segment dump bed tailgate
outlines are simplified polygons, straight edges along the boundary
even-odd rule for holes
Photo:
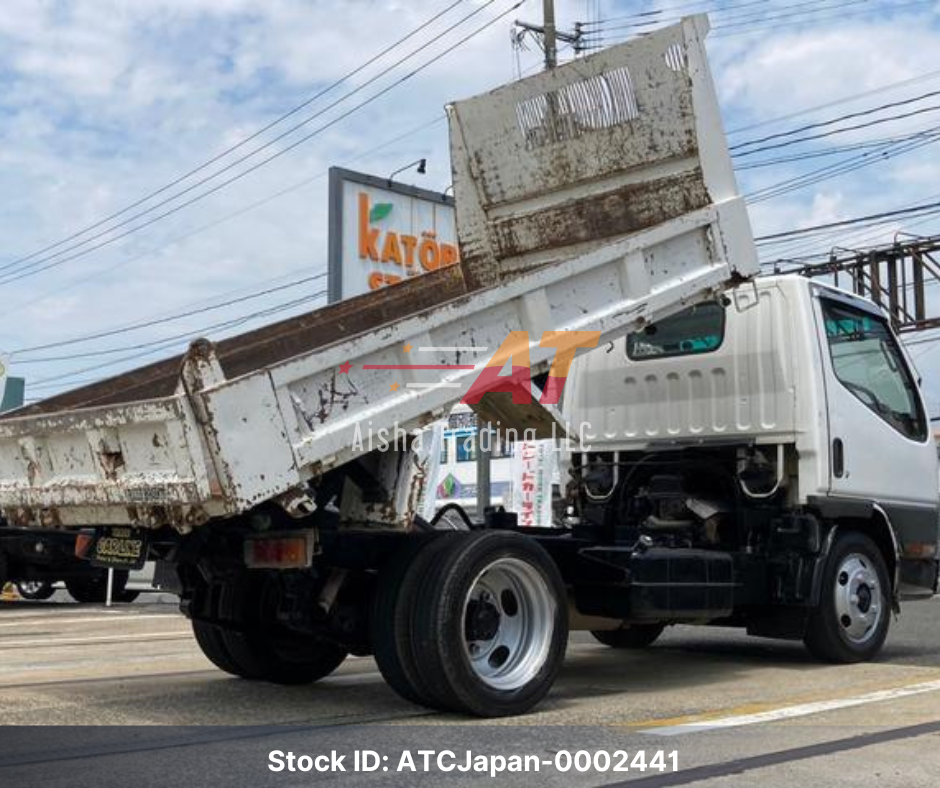
[[[172,522],[182,526],[201,522],[213,513],[222,513],[225,507],[202,446],[200,431],[186,397],[178,396],[98,409],[87,409],[6,421],[0,427],[0,495],[6,515],[11,522],[47,526],[93,524],[104,522],[132,522],[154,525]]]

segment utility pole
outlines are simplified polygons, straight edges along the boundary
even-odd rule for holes
[[[513,37],[517,46],[520,45],[526,33],[531,33],[540,38],[540,42],[544,52],[544,61],[546,70],[554,69],[557,65],[557,44],[559,40],[572,45],[576,53],[582,52],[582,23],[576,23],[574,32],[559,31],[556,26],[554,0],[543,0],[543,24],[539,25],[517,20],[513,24],[521,31]]]
[[[543,37],[546,71],[555,68],[557,64],[557,48],[555,16],[554,0],[543,0],[543,18],[544,32]]]

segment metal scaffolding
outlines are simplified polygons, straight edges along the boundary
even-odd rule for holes
[[[834,249],[827,262],[803,266],[797,273],[810,277],[831,277],[834,284],[851,289],[855,293],[871,299],[888,312],[898,333],[916,332],[940,327],[940,299],[933,299],[934,303],[928,302],[926,287],[940,282],[940,264],[934,256],[940,251],[940,235],[909,240],[863,250]]]

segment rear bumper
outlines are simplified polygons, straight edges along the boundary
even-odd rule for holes
[[[74,552],[76,533],[63,531],[4,528],[0,533],[0,548],[13,562],[22,562],[39,565],[49,565],[67,563],[80,563]]]
[[[22,529],[5,527],[0,530],[0,548],[7,565],[7,580],[43,580],[54,581],[91,576],[99,572],[94,566],[74,556],[76,532],[41,529]]]

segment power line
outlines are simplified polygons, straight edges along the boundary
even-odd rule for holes
[[[940,74],[940,70],[938,70],[897,82],[883,85],[877,88],[843,97],[829,102],[780,116],[736,128],[726,132],[730,135],[733,135],[811,114],[821,110],[843,105],[864,98],[895,90],[903,87],[937,78]]]
[[[799,3],[789,5],[781,9],[781,13],[769,14],[745,15],[734,21],[719,24],[714,27],[716,33],[721,30],[734,29],[760,24],[773,23],[787,19],[800,18],[802,22],[812,22],[819,18],[815,15],[826,11],[831,11],[847,7],[867,4],[870,0],[843,0],[826,5],[810,0]],[[815,6],[808,10],[793,10],[807,6]]]
[[[712,28],[716,35],[721,30],[756,24],[767,21],[794,18],[810,17],[823,11],[839,9],[843,7],[867,3],[867,0],[804,0],[799,3],[773,7],[771,16],[765,10],[731,14],[727,14],[730,10],[743,8],[760,4],[766,6],[771,5],[772,0],[753,0],[749,2],[711,8],[694,8],[685,13],[708,12],[716,22]],[[662,16],[615,26],[601,27],[596,30],[587,30],[587,40],[591,42],[591,36],[601,32],[611,34],[620,31],[630,31],[638,36],[648,32],[645,28],[681,21],[685,14],[680,14],[669,17]],[[622,40],[630,34],[619,32]],[[793,11],[802,7],[806,10]]]
[[[758,190],[745,196],[749,204],[754,204],[788,194],[830,179],[894,158],[940,141],[940,134],[935,134],[931,138],[899,144],[886,145],[877,150],[868,151],[844,161],[834,163]]]
[[[752,22],[752,26],[736,29],[726,32],[720,26],[716,27],[715,38],[723,38],[749,34],[766,30],[776,30],[782,27],[802,26],[808,23],[825,22],[834,20],[841,21],[867,16],[876,13],[884,13],[886,9],[880,6],[866,9],[857,9],[829,15],[814,16],[810,19],[797,19],[793,21],[786,21],[783,16],[769,17],[762,21],[770,24]],[[919,6],[933,5],[933,0],[915,0],[911,2],[891,4],[890,12],[895,12]],[[836,10],[836,6],[818,9],[821,11]],[[853,0],[853,2],[847,2],[842,5],[851,5],[861,0]]]
[[[870,120],[866,122],[829,130],[823,133],[785,140],[732,154],[732,157],[748,156],[757,153],[787,147],[805,142],[826,138],[851,131],[867,128],[885,123],[893,122],[940,110],[940,105],[932,105],[903,113],[893,115],[889,117]]]
[[[123,215],[202,171],[236,151],[296,114],[361,72],[447,14],[465,0],[457,0],[356,68],[333,82],[303,102],[295,106],[275,119],[184,174],[121,209],[91,224],[56,242],[25,256],[0,266],[0,272],[34,258],[73,240]]]
[[[247,295],[204,307],[181,312],[165,317],[138,322],[103,331],[69,339],[13,350],[8,353],[12,358],[21,354],[63,347],[127,333],[198,315],[248,301],[300,285],[325,278],[326,272],[294,280],[285,284],[255,292]],[[63,360],[59,358],[38,358],[21,360],[17,358],[17,363],[37,363],[45,361]]]
[[[79,258],[141,230],[200,201],[248,175],[303,144],[315,136],[338,123],[363,107],[377,100],[430,66],[450,54],[457,48],[491,27],[521,6],[526,0],[519,0],[506,10],[461,39],[457,43],[426,61],[410,72],[345,112],[285,147],[207,190],[172,208],[98,244],[61,259],[52,261],[42,267],[19,271],[0,281],[0,286],[29,277]],[[158,207],[153,207],[124,221],[107,231],[111,232]],[[26,268],[40,265],[45,260],[40,260],[30,264]],[[480,6],[476,13],[496,0],[489,0],[484,6]],[[190,191],[204,182],[200,182],[183,191]],[[160,206],[176,198],[179,194],[159,204]],[[88,243],[90,238],[77,246]],[[51,256],[56,257],[64,251]]]
[[[249,320],[270,314],[272,310],[279,311],[311,301],[321,297],[325,294],[325,289],[315,293],[300,297],[273,307],[228,319],[208,326],[179,333],[168,337],[125,345],[119,347],[79,353],[66,356],[42,358],[30,360],[16,360],[17,365],[33,363],[40,363],[66,361],[84,358],[93,358],[158,346],[171,346],[193,337],[204,336],[211,332],[240,325]]]
[[[935,210],[940,208],[940,201],[921,205],[859,217],[782,232],[761,236],[754,239],[759,243],[764,243],[833,228],[851,226],[874,220],[908,215],[929,209]]]
[[[832,243],[837,239],[839,248],[849,248],[868,245],[883,236],[886,227],[895,223],[894,217],[861,225],[861,229],[845,234],[841,229],[831,230],[814,236],[808,242],[805,236],[782,241],[785,247],[778,255],[786,255],[786,260],[791,260],[793,265],[800,266],[813,259],[824,260],[830,256]],[[905,221],[905,227],[910,229],[933,221],[938,211],[924,213],[917,221]],[[808,253],[821,243],[826,243],[831,247],[822,252]],[[940,192],[922,199],[929,200],[940,198]],[[881,228],[875,233],[870,231],[876,227]],[[775,264],[767,260],[762,265]],[[776,263],[783,262],[783,258],[777,258]]]
[[[757,5],[769,5],[771,0],[748,0],[744,2],[722,5],[721,0],[697,0],[697,2],[691,2],[624,15],[606,18],[584,23],[583,27],[607,27],[610,23],[627,22],[637,20],[650,20],[642,22],[642,26],[660,24],[677,18],[674,14],[668,18],[663,16],[676,11],[683,11],[687,13],[722,13],[730,10]],[[633,27],[641,25],[625,25],[622,27]]]
[[[267,196],[221,216],[214,220],[172,238],[162,244],[120,261],[114,265],[86,276],[74,279],[63,286],[28,301],[18,300],[15,304],[4,307],[3,314],[7,316],[59,292],[69,290],[77,284],[81,284],[158,253],[169,247],[241,216],[298,190],[326,176],[330,170],[324,170]],[[366,158],[383,149],[441,123],[446,120],[446,116],[441,115],[431,120],[417,125],[399,135],[344,161],[343,164],[348,165]]]
[[[361,91],[439,40],[496,1],[489,0],[443,31],[437,38],[423,44],[398,60],[387,69],[364,82],[307,118],[289,128],[267,142],[227,164],[218,170],[108,228],[90,236],[75,244],[31,263],[11,273],[14,277],[3,279],[0,284],[5,284],[23,277],[16,274],[30,276],[39,272],[30,270],[98,240],[195,190],[257,155]],[[97,245],[86,251],[93,251],[154,223],[150,221]],[[258,166],[262,166],[298,145],[294,144],[277,154],[262,161]],[[303,138],[300,142],[304,142],[335,123],[335,121],[317,129],[314,133]],[[384,93],[380,93],[353,108],[354,112]],[[259,167],[255,166],[241,173],[239,177],[245,176]],[[223,187],[238,179],[234,178],[223,182]],[[156,222],[173,212],[168,212],[157,217]],[[65,262],[83,255],[79,254],[69,257]],[[39,270],[47,270],[53,266],[44,266]],[[188,202],[178,208],[186,207],[192,203]],[[352,113],[348,113],[340,116],[339,120]],[[12,263],[3,268],[9,268]]]
[[[766,30],[776,30],[783,28],[835,20],[842,21],[869,15],[873,13],[883,13],[886,9],[880,6],[871,8],[842,11],[840,13],[820,16],[816,15],[823,11],[833,11],[845,6],[854,5],[867,0],[848,0],[842,4],[821,7],[814,11],[808,10],[792,15],[793,19],[788,22],[785,14],[764,17],[760,22],[756,20],[746,23],[741,28],[738,24],[715,25],[713,38],[722,38],[749,34]],[[932,4],[934,0],[913,0],[912,2],[896,3],[891,6],[890,11],[895,12]],[[631,37],[624,36],[604,42],[607,44],[617,44]],[[677,20],[662,19],[658,21],[664,23]],[[596,49],[596,45],[592,45],[587,48]]]
[[[940,126],[932,126],[927,129],[907,134],[876,138],[868,141],[834,146],[820,150],[808,151],[750,162],[739,163],[734,166],[737,171],[743,171],[811,160],[821,158],[825,158],[861,150],[867,150],[917,139],[931,138],[935,136],[940,136]]]
[[[135,354],[88,367],[37,380],[34,385],[42,385],[68,379],[77,375],[102,369],[151,355],[179,344],[182,337],[195,337],[204,335],[211,331],[240,326],[249,321],[273,315],[326,295],[326,291],[322,290],[316,293],[222,323],[206,328],[191,332],[171,340],[158,340],[162,346],[144,352]]]
[[[866,116],[889,109],[905,106],[930,98],[940,96],[940,90],[935,90],[913,97],[880,105],[875,107],[846,114],[833,118],[805,125],[792,129],[735,144],[729,147],[729,151],[736,151],[742,148],[761,144],[782,138],[821,128],[825,128],[844,121]]]

